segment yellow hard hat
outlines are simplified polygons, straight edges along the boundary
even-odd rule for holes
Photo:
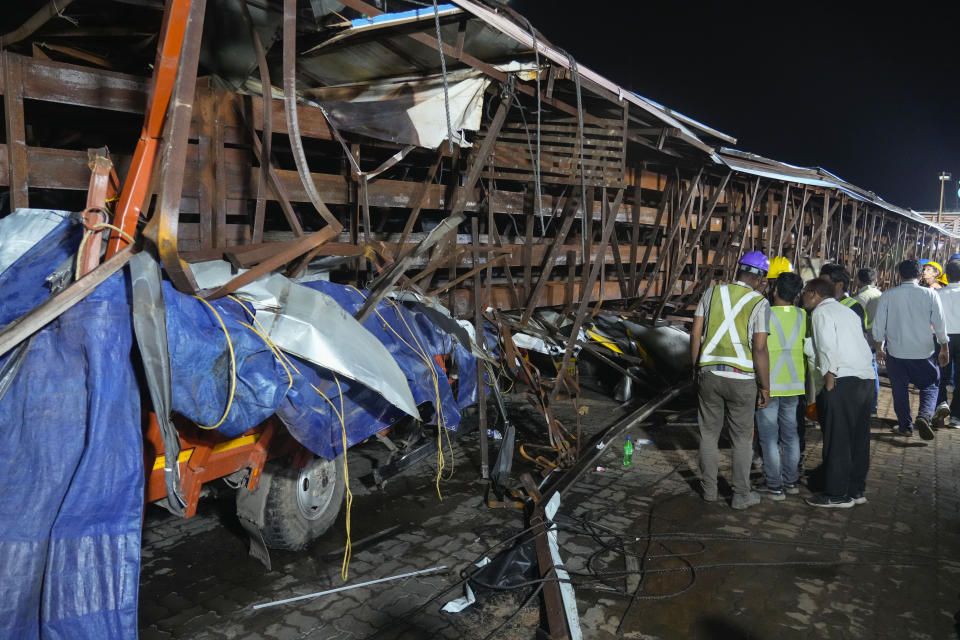
[[[942,266],[938,262],[931,260],[926,260],[922,265],[923,267],[930,266],[936,269],[938,274],[935,280],[945,286],[947,283]]]
[[[791,263],[785,256],[778,256],[770,259],[770,266],[767,275],[767,279],[776,279],[781,273],[792,272],[793,270]]]

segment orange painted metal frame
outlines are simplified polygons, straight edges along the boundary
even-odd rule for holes
[[[161,36],[154,68],[153,80],[144,119],[144,123],[136,149],[120,195],[114,224],[132,237],[149,187],[165,119],[176,77],[179,59],[192,0],[169,0],[165,10]],[[129,243],[119,234],[112,231],[107,247],[106,258],[110,257]]]
[[[229,475],[247,467],[251,472],[246,489],[252,491],[257,488],[263,467],[267,461],[294,453],[294,466],[303,466],[307,458],[302,454],[307,451],[293,439],[275,416],[237,437],[231,438],[214,431],[201,430],[186,419],[175,417],[174,422],[180,435],[181,449],[179,464],[183,494],[187,503],[185,517],[192,517],[195,513],[203,484]],[[167,494],[164,478],[164,449],[155,414],[150,412],[145,415],[144,458],[146,475],[145,498],[148,503],[165,498]]]
[[[91,175],[85,209],[83,213],[84,226],[90,230],[94,230],[96,225],[107,220],[107,202],[117,197],[119,180],[106,147],[97,149],[88,149],[88,164],[91,170]],[[85,244],[79,258],[78,275],[82,276],[94,269],[100,263],[101,243],[101,233],[92,233]]]

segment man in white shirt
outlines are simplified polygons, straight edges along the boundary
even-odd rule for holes
[[[836,300],[831,284],[821,279],[807,281],[801,296],[802,305],[811,315],[815,365],[824,381],[824,390],[818,397],[817,410],[823,417],[823,456],[825,472],[825,491],[805,500],[811,506],[831,508],[846,508],[865,503],[865,481],[869,465],[870,411],[873,398],[874,374],[871,350],[863,336],[863,323],[856,313]]]
[[[913,436],[914,426],[925,441],[934,439],[931,422],[939,391],[940,366],[946,366],[949,361],[948,341],[943,310],[939,295],[933,289],[920,287],[917,281],[922,271],[917,260],[905,260],[897,266],[902,284],[883,293],[878,303],[872,333],[875,342],[885,343],[885,348],[877,348],[878,365],[885,362],[893,393],[894,408],[899,424],[892,430],[899,435]],[[919,390],[919,406],[916,421],[911,420],[908,388],[912,382]]]
[[[882,293],[876,285],[877,277],[877,270],[871,267],[863,267],[858,270],[856,274],[856,292],[854,296],[859,303],[863,306],[866,312],[867,322],[871,327],[876,314],[876,310]]]
[[[941,370],[940,389],[938,399],[938,406],[933,419],[934,426],[960,428],[960,391],[954,389],[952,401],[948,404],[948,386],[954,378],[954,371],[957,366],[960,355],[960,261],[953,260],[947,263],[945,271],[949,284],[937,291],[944,311],[945,323],[949,341],[949,353],[950,361]]]

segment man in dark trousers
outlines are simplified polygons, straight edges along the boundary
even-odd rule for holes
[[[898,265],[901,284],[883,293],[877,306],[877,314],[872,329],[874,341],[885,344],[885,348],[878,348],[876,355],[879,366],[885,364],[892,388],[894,408],[899,424],[893,428],[894,433],[904,436],[913,436],[914,426],[925,441],[934,439],[931,421],[935,410],[939,387],[940,368],[949,364],[949,344],[941,299],[935,290],[919,286],[920,266],[917,260],[905,260]],[[916,420],[911,420],[909,390],[911,382],[919,390],[919,405]]]
[[[874,374],[871,350],[863,336],[863,322],[856,313],[836,300],[830,283],[822,279],[808,281],[801,296],[803,306],[811,315],[815,364],[824,382],[824,390],[818,397],[818,410],[823,417],[823,458],[826,475],[824,492],[807,499],[811,506],[829,508],[848,508],[866,502],[865,483],[869,465],[870,417],[873,398]]]
[[[944,312],[945,326],[949,341],[949,361],[946,367],[942,367],[937,410],[934,415],[933,426],[955,428],[960,427],[960,390],[954,387],[952,399],[949,398],[949,388],[955,380],[954,372],[960,358],[960,261],[952,260],[944,267],[949,284],[937,291]]]

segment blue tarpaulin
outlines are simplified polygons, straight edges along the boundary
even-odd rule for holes
[[[120,273],[35,335],[19,372],[0,405],[0,637],[59,639],[136,637],[141,522],[144,477],[139,396],[131,355],[131,323],[128,282]],[[0,276],[0,288],[5,302],[0,312],[0,327],[42,301],[50,292],[42,285],[48,274],[76,249],[81,235],[77,225],[67,220]]]
[[[348,447],[365,439],[400,419],[404,414],[371,389],[302,359],[290,357],[294,368],[285,368],[265,343],[250,327],[256,326],[237,301],[218,300],[211,303],[223,321],[232,343],[237,365],[237,382],[230,411],[219,430],[230,437],[241,434],[275,412],[296,439],[313,452],[331,460],[342,452],[342,430],[338,416],[341,392]],[[415,401],[420,406],[428,405],[427,421],[455,431],[460,421],[460,409],[476,402],[476,358],[451,336],[438,328],[416,305],[401,305],[388,300],[381,302],[363,324],[387,348],[405,374]],[[215,315],[200,300],[181,294],[165,283],[168,335],[173,375],[173,410],[201,424],[212,425],[220,419],[226,407],[231,378],[227,338]],[[328,295],[352,315],[362,305],[365,293],[348,286],[319,281],[305,285]],[[460,379],[456,396],[443,369],[433,357],[449,355]]]

